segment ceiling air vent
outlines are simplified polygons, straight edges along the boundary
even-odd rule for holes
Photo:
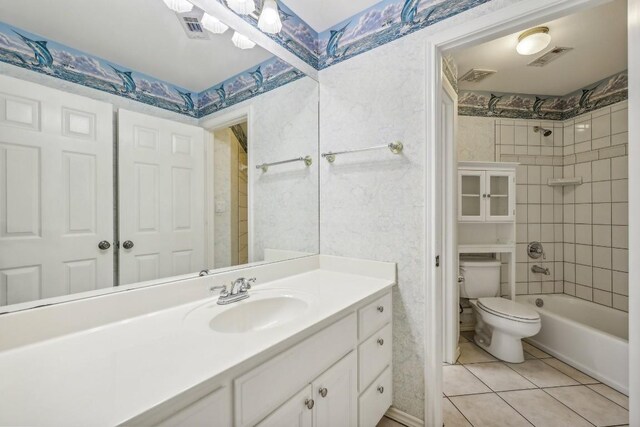
[[[573,48],[565,47],[555,47],[551,50],[528,64],[528,66],[537,67],[543,67],[554,61],[565,54],[574,49]]]
[[[190,39],[209,40],[209,35],[207,31],[203,28],[200,22],[200,17],[201,13],[198,13],[194,8],[194,11],[182,14],[176,13],[177,16],[181,23],[183,28]]]
[[[493,70],[479,69],[472,69],[466,73],[461,77],[459,79],[460,82],[478,83],[497,72]]]

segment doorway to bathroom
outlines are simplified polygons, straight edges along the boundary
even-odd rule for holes
[[[248,251],[248,152],[248,126],[246,120],[235,124],[215,129],[212,133],[213,138],[211,151],[213,159],[209,157],[208,161],[213,161],[213,200],[214,208],[211,212],[214,218],[209,218],[215,236],[213,252],[213,265],[217,268],[223,268],[247,263],[249,258]]]
[[[474,255],[498,262],[498,293],[505,296],[519,294],[519,303],[538,313],[534,296],[557,295],[557,299],[541,301],[550,309],[569,300],[593,304],[598,309],[620,312],[625,319],[631,291],[627,285],[629,270],[629,210],[628,181],[635,179],[625,166],[634,149],[629,144],[628,111],[635,101],[627,88],[634,58],[630,55],[627,66],[626,34],[604,34],[623,28],[628,19],[631,38],[637,29],[627,15],[627,2],[569,1],[514,6],[477,21],[477,26],[446,31],[428,46],[429,69],[438,71],[428,85],[428,106],[434,114],[428,121],[435,129],[428,128],[428,155],[433,155],[427,189],[445,196],[441,223],[435,214],[427,214],[427,231],[439,226],[446,237],[440,246],[434,239],[427,251],[428,255],[442,255],[443,281],[438,283],[435,264],[427,270],[427,295],[442,303],[443,310],[427,304],[427,354],[439,353],[445,362],[456,362],[461,348],[476,346],[472,329],[459,339],[458,241],[470,236],[468,228],[481,222],[480,233],[498,230],[492,243],[513,245],[513,252],[502,256],[488,248]],[[518,84],[518,73],[505,63],[493,63],[490,52],[501,51],[511,36],[513,53],[520,37],[527,30],[548,26],[537,34],[551,35],[551,42],[522,66],[527,71],[552,74],[558,90],[536,90],[533,86],[546,80],[525,75]],[[513,183],[504,189],[506,211],[513,216],[513,225],[494,226],[492,201],[482,194],[503,196],[502,191],[481,191],[491,186],[490,167],[502,166],[514,162]],[[427,363],[427,424],[439,425],[443,406],[451,416],[452,398],[441,399],[441,366]],[[485,162],[484,177],[465,181],[479,184],[463,203],[459,189],[458,161]],[[528,365],[557,364],[552,370],[577,381],[562,371],[567,361],[574,362],[573,356],[552,348],[562,336],[547,336],[536,344],[552,357],[545,362],[541,357]],[[570,43],[571,19],[581,22],[583,31],[591,13],[591,19],[606,19],[600,30],[579,36],[579,42]],[[570,83],[576,86],[563,93],[559,83],[563,58],[574,67]],[[608,63],[590,67],[576,58],[580,50],[592,50],[591,58],[607,56]],[[603,396],[615,382],[597,378],[599,391],[588,389],[610,402],[614,394]],[[438,144],[449,139],[452,122],[457,143],[453,154]],[[587,82],[585,70],[603,73],[606,67],[621,68]],[[447,122],[446,111],[457,100],[458,118]],[[447,79],[459,87],[454,97],[446,95]],[[471,84],[483,74],[490,75],[477,87],[465,85],[465,74]],[[465,177],[479,171],[480,165],[469,162]],[[548,53],[542,68],[527,65]],[[457,65],[459,78],[451,79],[449,67]],[[610,49],[594,56],[593,50],[607,45]],[[606,324],[616,317],[604,315],[599,322]],[[490,85],[494,83],[515,85],[513,89]],[[615,43],[606,37],[621,37],[622,43]],[[566,311],[560,314],[570,321],[572,313]],[[550,315],[541,315],[543,328]],[[438,196],[427,194],[427,200],[436,201]],[[474,212],[459,212],[463,205]],[[461,51],[471,62],[461,61]],[[529,260],[528,252],[540,257]],[[583,373],[588,367],[577,362]],[[624,66],[613,56],[624,58]],[[501,69],[507,76],[498,80]],[[588,353],[597,350],[580,349]]]

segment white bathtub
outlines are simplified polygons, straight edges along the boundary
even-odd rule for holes
[[[527,340],[534,345],[604,383],[628,395],[629,378],[628,335],[628,314],[620,311],[567,295],[557,294],[553,295],[523,295],[516,298],[518,302],[529,304],[540,313],[542,324],[541,332]],[[539,297],[544,303],[543,307],[537,307],[535,303]]]

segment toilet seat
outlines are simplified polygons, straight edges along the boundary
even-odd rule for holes
[[[494,297],[492,298],[479,298],[477,301],[478,308],[486,312],[502,318],[522,323],[535,323],[540,322],[540,318],[539,313],[523,304],[499,297]]]

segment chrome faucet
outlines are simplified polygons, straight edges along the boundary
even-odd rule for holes
[[[549,268],[544,268],[540,266],[536,265],[534,265],[531,267],[531,271],[534,273],[540,273],[546,275],[550,275],[550,271]]]
[[[250,297],[248,290],[252,288],[251,283],[255,282],[257,278],[252,278],[248,279],[244,278],[239,278],[231,282],[229,290],[225,285],[211,287],[209,291],[213,292],[217,290],[221,290],[217,304],[220,305],[225,305],[240,301]]]

